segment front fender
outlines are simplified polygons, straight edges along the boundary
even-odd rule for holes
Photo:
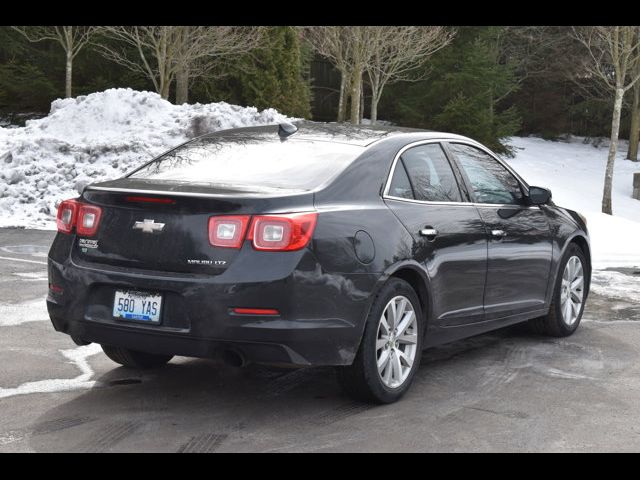
[[[591,274],[591,253],[589,237],[586,226],[580,217],[576,212],[558,207],[554,207],[547,210],[550,223],[552,236],[554,240],[551,274],[552,276],[548,284],[547,295],[547,307],[551,304],[554,289],[558,278],[561,261],[570,245],[575,242],[583,249],[587,261],[586,284],[587,294],[589,290]]]

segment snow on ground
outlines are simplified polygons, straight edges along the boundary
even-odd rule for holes
[[[60,99],[53,102],[49,116],[36,120],[30,120],[21,128],[0,128],[0,227],[15,226],[54,229],[55,225],[56,201],[77,196],[78,190],[90,182],[115,178],[168,149],[194,136],[212,131],[236,127],[278,123],[288,119],[273,109],[260,111],[252,107],[241,107],[224,103],[173,105],[155,93],[134,91],[130,89],[111,89],[101,92],[69,99]]]
[[[640,303],[640,276],[609,270],[594,270],[592,277],[591,291],[604,296],[614,299],[630,302]]]
[[[554,201],[557,205],[575,210],[587,217],[587,224],[591,239],[592,255],[595,268],[620,267],[640,267],[640,201],[632,198],[633,172],[640,172],[640,162],[632,162],[624,159],[627,149],[627,142],[620,141],[614,172],[612,201],[614,216],[601,213],[601,206],[605,168],[608,151],[608,142],[603,142],[597,148],[580,137],[573,137],[567,141],[549,141],[532,137],[511,137],[508,143],[516,149],[516,156],[507,162],[531,185],[542,186],[551,189]]]

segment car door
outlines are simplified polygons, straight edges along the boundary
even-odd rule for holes
[[[439,142],[423,142],[406,146],[397,156],[385,190],[385,202],[413,236],[413,250],[406,255],[416,260],[425,268],[430,280],[431,298],[432,327],[464,324],[484,320],[483,297],[486,273],[487,241],[484,225],[476,208],[469,202],[465,191],[461,191],[459,173],[454,170]]]
[[[450,142],[445,145],[459,164],[470,192],[487,229],[488,241],[488,265],[484,301],[486,320],[502,318],[521,313],[539,310],[544,306],[552,259],[552,242],[548,219],[542,207],[529,205],[525,195],[526,188],[511,171],[487,151],[476,146],[464,143]]]

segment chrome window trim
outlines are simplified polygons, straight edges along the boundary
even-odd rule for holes
[[[382,198],[411,203],[416,203],[430,205],[472,206],[481,207],[487,207],[539,209],[538,205],[497,204],[466,202],[426,201],[405,198],[389,195],[389,191],[398,160],[405,151],[416,146],[427,144],[444,142],[465,144],[479,149],[486,153],[511,173],[526,191],[528,194],[529,185],[508,165],[498,158],[495,154],[478,142],[468,139],[449,138],[444,137],[417,141],[408,144],[401,148],[395,156],[383,190]]]
[[[387,195],[382,198],[391,200],[428,205],[458,206],[464,206],[500,208],[509,208],[522,210],[523,209],[540,209],[540,206],[536,205],[499,204],[478,203],[470,202],[457,202],[435,201],[424,201]]]
[[[458,206],[470,206],[474,205],[470,202],[458,202],[436,201],[426,201],[411,199],[389,195],[387,195],[383,198],[392,200],[408,202],[409,203],[414,203],[430,205],[437,205]]]
[[[391,196],[389,192],[393,176],[399,159],[405,151],[416,146],[435,143],[439,144],[444,141],[448,141],[444,138],[434,138],[436,139],[431,139],[416,141],[408,144],[401,148],[395,156],[389,173],[385,185],[382,196],[384,198],[389,198],[426,204],[469,204],[469,202],[451,202],[439,201],[435,202],[431,201],[424,201]],[[455,173],[452,168],[452,173],[455,177]],[[443,148],[443,152],[446,156],[446,152]],[[449,162],[448,156],[446,161]],[[459,184],[457,189],[460,189]],[[457,184],[457,177],[456,179],[455,179]]]

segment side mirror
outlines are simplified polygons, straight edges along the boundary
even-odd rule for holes
[[[529,196],[528,194],[529,202],[533,205],[540,205],[547,204],[551,200],[552,194],[550,190],[542,187],[533,186],[529,188]]]

